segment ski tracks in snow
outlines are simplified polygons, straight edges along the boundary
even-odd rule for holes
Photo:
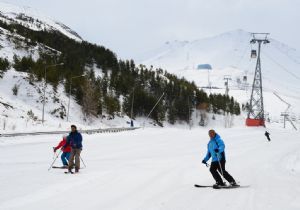
[[[0,153],[7,159],[1,159],[0,164],[3,170],[0,176],[1,185],[0,194],[0,210],[19,210],[28,209],[32,210],[49,209],[64,210],[72,207],[73,210],[82,209],[96,210],[100,209],[111,210],[125,209],[136,210],[182,210],[221,209],[225,210],[240,209],[251,210],[300,209],[300,205],[299,154],[298,149],[300,145],[299,134],[278,130],[271,130],[271,142],[266,141],[262,129],[243,128],[221,129],[216,130],[225,141],[227,161],[226,168],[241,185],[251,185],[247,188],[217,190],[210,188],[194,188],[194,184],[214,184],[208,168],[200,163],[205,154],[208,138],[206,129],[199,129],[187,130],[166,128],[168,129],[149,129],[141,130],[130,133],[86,135],[82,155],[87,167],[78,174],[72,175],[65,175],[61,169],[47,171],[48,164],[52,159],[52,154],[48,152],[54,142],[48,137],[44,139],[40,137],[24,137],[30,144],[26,145],[18,143],[3,144]]]

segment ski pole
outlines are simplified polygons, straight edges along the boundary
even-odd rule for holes
[[[222,176],[224,177],[223,171],[220,161],[218,154],[219,155],[217,152],[216,156],[218,160],[219,165],[221,172]]]
[[[85,168],[86,168],[86,166],[81,156],[79,156]]]
[[[60,151],[55,158],[50,166],[48,170],[49,171],[52,167],[59,155],[61,154],[62,150],[60,150]]]
[[[55,152],[53,154],[53,158],[52,158],[54,161],[56,154],[56,149]],[[53,148],[54,148],[54,147],[53,146]]]

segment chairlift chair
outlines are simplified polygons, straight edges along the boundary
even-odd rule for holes
[[[251,58],[256,58],[257,57],[257,53],[256,50],[251,50]]]

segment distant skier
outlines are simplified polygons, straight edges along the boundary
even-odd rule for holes
[[[72,171],[74,164],[74,158],[75,160],[75,171],[76,173],[79,172],[80,166],[80,154],[82,150],[82,135],[77,131],[77,127],[75,125],[71,125],[71,131],[68,137],[67,136],[67,141],[64,147],[67,147],[69,144],[71,147],[71,154],[69,160],[68,173],[73,173]]]
[[[270,133],[266,131],[265,134],[266,138],[267,136],[268,141],[271,141],[270,137]]]
[[[210,171],[212,175],[216,182],[215,187],[223,186],[227,186],[226,185],[223,181],[219,173],[221,173],[224,178],[233,186],[238,186],[235,181],[233,177],[225,170],[225,165],[226,161],[225,156],[225,145],[223,141],[219,135],[213,130],[209,130],[209,134],[210,140],[208,143],[207,147],[208,149],[207,153],[205,157],[202,161],[203,164],[207,164],[207,162],[212,156],[212,163],[211,161]]]
[[[68,168],[68,163],[70,155],[71,149],[70,145],[67,145],[65,148],[64,145],[66,145],[67,140],[67,136],[63,136],[63,138],[56,147],[53,147],[54,152],[55,152],[59,149],[62,148],[63,154],[62,152],[61,159],[63,164],[63,168]]]
[[[134,123],[132,119],[131,119],[130,123],[131,127],[134,127]]]

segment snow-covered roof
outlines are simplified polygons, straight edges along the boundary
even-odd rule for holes
[[[200,70],[204,69],[207,70],[211,70],[212,68],[213,67],[209,64],[198,64],[197,69]]]

